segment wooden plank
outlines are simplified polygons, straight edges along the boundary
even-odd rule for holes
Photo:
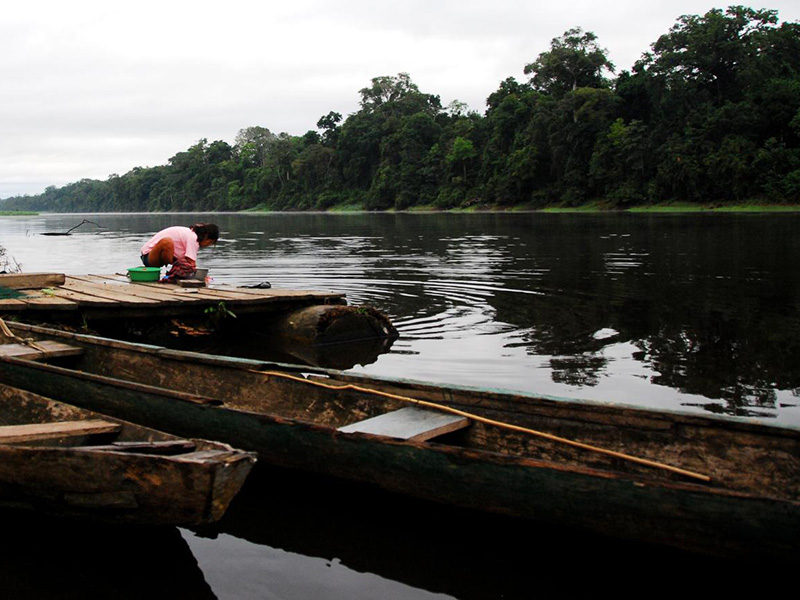
[[[141,301],[146,301],[143,303],[157,303],[161,305],[172,305],[181,304],[180,300],[168,295],[154,293],[148,290],[134,289],[143,287],[143,284],[130,284],[130,288],[123,288],[120,286],[108,286],[104,288],[100,288],[101,291],[93,292],[98,294],[103,293],[112,294],[116,296],[121,293],[126,297]]]
[[[81,281],[73,277],[69,277],[62,288],[93,296],[106,300],[113,300],[122,304],[157,304],[158,300],[149,299],[134,295],[123,290],[117,291],[110,289],[110,286],[105,286],[101,284],[94,284]]]
[[[77,437],[120,432],[121,424],[95,419],[91,420],[75,421],[0,426],[0,443],[7,444],[70,437]]]
[[[304,300],[313,299],[327,300],[332,299],[343,299],[346,294],[335,292],[327,292],[311,290],[289,290],[272,288],[263,290],[236,287],[224,284],[220,284],[202,289],[202,294],[212,296],[216,299],[231,301],[236,300],[245,300],[254,299],[256,303],[261,302],[270,303],[278,301],[298,299]],[[90,282],[112,282],[118,285],[127,285],[129,282],[126,276],[118,274],[99,275],[95,274],[68,277]],[[146,288],[150,290],[156,290],[168,294],[176,288],[169,284],[163,284],[152,282],[144,282],[136,284],[136,288]]]
[[[254,297],[271,301],[275,299],[281,300],[288,298],[300,297],[304,299],[309,298],[341,298],[346,297],[344,293],[330,291],[308,290],[292,290],[271,288],[267,289],[257,289],[237,287],[226,284],[216,284],[203,290],[204,293],[211,292],[218,294],[236,294],[232,297]],[[113,281],[124,285],[128,283],[127,277],[119,274],[100,275],[92,274],[79,277],[82,279],[96,281],[101,280]],[[142,283],[143,286],[152,287],[162,286],[166,284],[151,283]],[[167,284],[165,288],[169,289],[171,285]]]
[[[59,297],[51,292],[43,293],[43,290],[27,290],[24,297],[19,298],[25,305],[27,309],[48,310],[77,310],[78,304],[71,300]]]
[[[70,276],[76,282],[105,289],[111,290],[115,293],[124,293],[139,298],[143,298],[160,302],[166,304],[181,304],[181,298],[177,297],[172,293],[171,286],[154,282],[142,282],[132,283],[124,279],[118,279],[113,276],[108,277],[93,275],[86,276]]]
[[[198,290],[204,295],[212,299],[219,301],[242,303],[261,303],[269,299],[264,296],[256,296],[249,294],[243,293],[238,290],[232,289],[222,289],[206,287]]]
[[[215,285],[213,288],[206,286],[202,293],[214,293],[216,297],[220,296],[224,299],[248,299],[252,297],[259,298],[269,297],[271,295],[263,293],[275,290],[251,290],[223,285]],[[86,281],[107,281],[122,285],[130,283],[127,277],[118,273],[116,274],[93,274],[78,276],[74,276]],[[172,284],[162,284],[151,282],[144,282],[139,286],[158,290],[164,293],[170,293],[176,289]],[[279,295],[286,295],[281,292],[278,292]]]
[[[37,289],[62,285],[65,280],[65,275],[54,273],[33,273],[23,274],[0,274],[0,286],[15,289]]]
[[[112,281],[124,284],[130,283],[130,280],[127,274],[117,273],[112,274],[91,274],[81,275],[81,278],[90,281],[99,282]]]
[[[66,289],[62,287],[54,289],[52,293],[54,296],[77,303],[81,305],[90,305],[93,307],[108,307],[118,305],[118,301],[99,297],[84,293],[71,289]]]
[[[36,348],[20,343],[6,344],[0,345],[0,357],[13,357],[31,360],[64,356],[75,356],[83,353],[83,349],[79,347],[73,346],[60,342],[48,340],[42,340],[35,343],[42,349]]]
[[[255,305],[268,304],[274,301],[273,298],[265,296],[255,296],[247,294],[243,294],[232,290],[221,290],[207,287],[198,290],[198,295],[213,302],[225,302],[234,305]]]
[[[218,291],[226,291],[235,290],[239,293],[251,295],[271,300],[279,300],[295,298],[300,299],[338,299],[346,297],[345,293],[336,292],[330,292],[315,290],[277,289],[274,288],[263,290],[214,286],[211,289]]]
[[[341,298],[343,294],[334,294],[323,292],[292,290],[252,290],[248,291],[237,288],[227,288],[211,287],[205,289],[204,292],[215,296],[223,300],[229,299],[246,303],[255,302],[267,304],[287,300],[295,300]]]
[[[262,289],[237,287],[224,284],[216,284],[210,288],[219,291],[235,291],[239,293],[256,296],[264,298],[271,298],[275,297],[279,298],[299,296],[306,297],[333,297],[337,298],[344,297],[344,293],[339,292],[315,290],[305,290],[272,288]]]
[[[173,458],[178,461],[193,462],[218,461],[236,457],[236,452],[232,450],[227,450],[211,449],[209,450],[200,450],[176,456]]]
[[[204,287],[198,289],[194,298],[216,301],[222,300],[227,301],[251,301],[260,302],[262,298],[253,296],[249,294],[238,293],[238,290],[227,290],[221,293],[220,291],[213,288]],[[149,283],[142,286],[152,289],[157,286],[165,293],[181,295],[183,289],[174,284],[157,284]]]
[[[174,302],[177,299],[182,301],[207,303],[223,301],[238,304],[261,304],[275,301],[270,295],[244,293],[235,288],[221,290],[214,288],[202,287],[188,295],[186,289],[173,284],[168,284],[153,282],[142,282],[129,287],[136,287],[125,291],[138,296],[162,299]],[[90,275],[92,276],[71,276],[75,279],[87,282],[97,282],[99,278],[105,278],[109,285],[115,285],[120,287],[129,286],[128,282],[122,281],[116,276]],[[286,294],[281,294],[279,299],[285,299]]]
[[[178,454],[182,454],[196,450],[196,444],[189,440],[169,440],[165,441],[145,441],[113,442],[112,444],[92,446],[87,445],[75,447],[74,450],[97,451],[109,451],[114,452],[137,453],[170,456]]]
[[[14,299],[0,299],[0,312],[24,310],[26,308],[26,304],[20,300]]]
[[[339,428],[339,432],[350,433],[366,433],[385,436],[405,440],[424,441],[468,426],[469,422],[467,418],[455,415],[412,407],[407,407]]]
[[[95,275],[90,278],[81,276],[74,279],[87,285],[94,285],[99,286],[103,285],[134,297],[150,299],[165,304],[180,304],[186,302],[194,302],[216,300],[216,297],[206,297],[200,293],[187,296],[184,289],[173,285],[154,282],[144,282],[132,283],[110,279],[103,283],[98,283]]]
[[[208,288],[185,288],[172,284],[161,284],[165,291],[169,293],[174,298],[176,297],[186,299],[195,302],[202,302],[206,304],[213,303],[217,303],[222,300],[233,303],[250,299],[245,297],[239,298],[233,297],[221,298]],[[188,296],[187,297],[187,292],[191,292]]]

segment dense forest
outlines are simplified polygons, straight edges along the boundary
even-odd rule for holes
[[[800,23],[780,23],[776,11],[736,7],[681,17],[631,69],[618,74],[594,34],[575,28],[552,40],[550,48],[524,67],[526,82],[509,77],[487,98],[485,114],[470,111],[459,101],[443,107],[438,96],[421,91],[406,73],[375,78],[360,93],[360,109],[346,118],[334,111],[318,119],[317,128],[297,137],[255,125],[241,130],[233,144],[203,140],[169,159],[169,164],[110,176],[106,181],[84,180],[32,196],[10,198],[0,203],[2,210],[86,211],[222,211],[261,208],[272,210],[323,210],[338,206],[368,209],[574,206],[596,201],[609,208],[668,202],[725,204],[756,200],[774,203],[800,203]]]

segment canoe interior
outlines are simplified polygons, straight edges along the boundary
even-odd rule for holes
[[[47,398],[0,382],[0,505],[4,507],[31,509],[53,516],[121,523],[172,525],[201,525],[219,520],[242,485],[254,461],[252,454],[235,450],[226,444],[201,440],[189,440]]]
[[[221,407],[334,429],[408,406],[406,402],[351,389],[338,390],[309,383],[337,386],[351,384],[445,405],[482,416],[711,476],[711,483],[697,483],[680,475],[479,422],[426,443],[485,453],[496,461],[526,461],[562,470],[589,471],[609,477],[626,477],[647,482],[668,482],[735,494],[794,502],[800,502],[800,431],[740,420],[688,415],[565,400],[356,377],[337,372],[283,370],[279,375],[275,366],[241,359],[217,358],[44,329],[16,324],[19,334],[42,339],[60,339],[84,348],[82,355],[53,359],[52,363],[88,373],[170,389],[217,401]],[[307,380],[300,381],[284,378],[283,373]]]
[[[146,428],[93,413],[75,406],[56,401],[5,385],[0,384],[0,426],[10,426],[43,423],[78,422],[93,418],[112,420],[120,424],[118,432],[83,437],[79,436],[66,436],[62,438],[43,439],[26,441],[25,446],[35,447],[39,446],[69,448],[105,444],[116,442],[130,442],[134,441],[149,442],[176,440],[178,437],[155,430]]]

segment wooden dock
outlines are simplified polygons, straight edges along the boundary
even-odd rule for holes
[[[253,289],[222,285],[187,289],[174,284],[130,282],[127,276],[119,274],[101,275],[21,274],[17,275],[0,275],[0,314],[39,317],[65,317],[71,314],[86,319],[196,316],[223,303],[225,308],[237,314],[289,312],[309,306],[328,304],[346,305],[345,294],[331,292],[271,289]]]

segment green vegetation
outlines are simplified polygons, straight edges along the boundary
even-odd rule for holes
[[[780,23],[776,11],[736,7],[681,17],[632,68],[613,77],[614,68],[594,34],[575,28],[552,40],[550,48],[524,67],[527,82],[509,77],[488,97],[485,114],[470,112],[459,101],[442,108],[439,97],[419,90],[407,74],[378,77],[360,91],[360,109],[346,118],[333,110],[318,120],[316,129],[297,137],[256,126],[240,130],[233,146],[223,141],[202,141],[171,158],[166,166],[134,169],[123,176],[111,175],[107,181],[83,180],[36,196],[6,199],[2,208],[68,211],[313,210],[505,209],[619,209],[686,210],[709,207],[800,204],[800,23]]]
[[[34,216],[40,213],[34,211],[18,210],[0,210],[0,216]]]
[[[631,212],[669,212],[673,213],[688,212],[793,212],[800,211],[800,205],[778,205],[754,203],[705,205],[699,204],[679,203],[632,207],[628,210]]]

